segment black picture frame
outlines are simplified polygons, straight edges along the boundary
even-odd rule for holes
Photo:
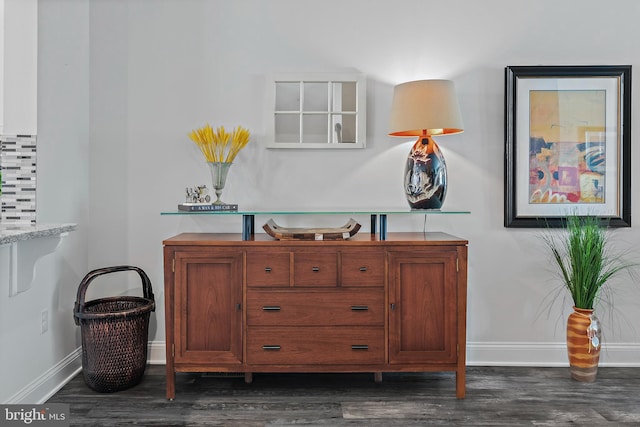
[[[599,216],[602,224],[611,227],[631,227],[631,65],[617,65],[581,66],[506,66],[505,71],[505,144],[504,227],[529,228],[563,227],[567,214]],[[564,137],[573,144],[562,144]],[[566,160],[570,166],[560,165]],[[555,191],[568,188],[569,192]],[[570,138],[572,134],[576,136],[575,141]],[[559,130],[548,130],[557,126]],[[553,119],[559,119],[556,126]]]

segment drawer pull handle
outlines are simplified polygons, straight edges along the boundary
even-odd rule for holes
[[[395,303],[392,303],[391,306],[391,310],[394,311],[395,311]]]
[[[272,268],[270,267],[265,267],[264,271],[265,269],[265,273],[266,272],[268,273],[272,271]]]
[[[366,272],[367,271],[367,267],[363,266],[362,268],[361,266],[359,270],[362,272]]]
[[[262,346],[263,350],[268,351],[278,351],[281,349],[280,345],[264,345]]]
[[[320,267],[314,267],[313,266],[312,271],[317,272],[321,271],[320,270]]]
[[[369,349],[368,345],[353,345],[351,346],[352,350],[367,350]]]
[[[280,311],[281,307],[279,306],[263,306],[263,311]]]
[[[355,306],[351,306],[351,310],[354,311],[368,311],[368,306],[364,305],[353,305]]]

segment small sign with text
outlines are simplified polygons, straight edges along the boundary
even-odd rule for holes
[[[51,403],[52,404],[34,405],[26,405],[22,404],[8,405],[0,405],[0,427],[10,426],[69,427],[70,423],[70,413],[69,404]]]

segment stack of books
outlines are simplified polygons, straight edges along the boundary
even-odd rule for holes
[[[222,204],[200,203],[183,203],[178,205],[178,210],[183,211],[193,212],[204,211],[238,211],[238,204]]]

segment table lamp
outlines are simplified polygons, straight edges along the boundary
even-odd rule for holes
[[[391,110],[390,136],[418,136],[407,158],[404,176],[404,185],[407,201],[412,209],[440,209],[445,199],[447,188],[447,174],[444,156],[431,136],[463,133],[463,124],[453,82],[448,80],[421,80],[408,82],[395,86]]]

